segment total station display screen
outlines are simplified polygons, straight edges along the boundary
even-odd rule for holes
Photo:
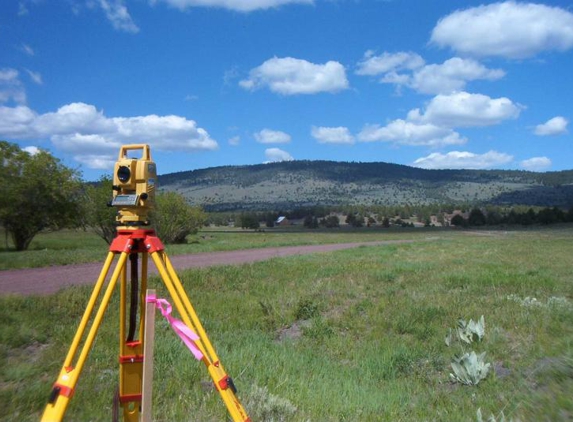
[[[138,202],[138,195],[136,194],[120,194],[122,195],[117,195],[113,198],[112,203],[113,206],[136,206]]]

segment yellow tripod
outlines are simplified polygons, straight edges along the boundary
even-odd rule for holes
[[[61,370],[50,395],[48,404],[43,414],[42,421],[61,421],[74,392],[77,382],[90,350],[113,292],[119,280],[120,286],[120,327],[119,332],[120,342],[119,371],[120,377],[119,402],[123,411],[123,421],[138,422],[141,412],[145,307],[145,293],[147,286],[148,256],[152,258],[181,318],[186,325],[198,334],[199,338],[195,343],[203,355],[202,359],[233,420],[244,422],[250,420],[236,396],[236,390],[232,380],[225,371],[198,318],[168,257],[160,240],[152,229],[121,227],[109,250],[108,255],[90,298]],[[129,330],[126,336],[127,314],[127,263],[129,257],[131,264],[131,284],[132,304],[139,294],[139,337],[135,340],[135,316],[130,313]],[[116,255],[120,255],[81,349],[80,345],[113,262]],[[141,257],[141,288],[137,288],[138,258]]]

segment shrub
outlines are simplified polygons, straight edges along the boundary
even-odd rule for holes
[[[187,204],[183,196],[174,192],[166,192],[157,195],[155,208],[151,214],[151,221],[157,232],[159,238],[166,243],[185,243],[187,235],[197,233],[198,229],[203,226],[206,220],[206,215],[200,207],[192,207]]]

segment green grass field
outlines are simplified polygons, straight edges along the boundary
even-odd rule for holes
[[[188,236],[187,244],[173,245],[166,245],[166,250],[169,255],[187,254],[192,253],[301,245],[309,245],[390,239],[417,238],[423,231],[411,229],[351,229],[345,228],[333,230],[304,230],[274,229],[258,231],[235,229],[225,231],[218,229],[206,229],[195,235]],[[28,250],[20,252],[14,250],[10,241],[0,228],[0,237],[6,240],[0,250],[0,270],[20,268],[28,268],[92,262],[103,262],[108,250],[106,242],[89,231],[75,230],[66,230],[42,233],[34,238]]]
[[[409,244],[366,247],[324,254],[279,258],[252,264],[182,271],[180,277],[222,361],[237,386],[239,396],[253,421],[476,421],[478,408],[484,417],[505,415],[506,420],[572,420],[573,412],[573,226],[563,226],[557,229],[483,232],[448,231],[395,233],[391,236],[421,239]],[[91,288],[78,286],[47,297],[0,297],[0,405],[3,421],[38,421],[87,301]],[[157,322],[154,385],[154,421],[225,421],[227,412],[217,392],[206,386],[211,380],[203,364],[196,361],[160,318]],[[118,298],[113,298],[65,418],[72,421],[110,420],[112,399],[117,381],[117,332]],[[484,352],[491,367],[488,376],[474,387],[450,381],[453,356],[468,351]],[[290,244],[325,241],[290,232],[264,242],[254,234],[235,235],[210,233],[183,248],[209,250],[205,244],[228,241],[233,245]],[[456,327],[459,318],[477,320],[483,314],[486,322],[484,340],[467,346],[455,341],[449,348],[444,341],[448,329]],[[385,239],[384,235],[351,233],[347,241]]]

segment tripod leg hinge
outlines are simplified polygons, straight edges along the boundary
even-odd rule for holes
[[[145,356],[141,355],[126,355],[124,356],[119,356],[119,363],[122,364],[135,363],[139,363],[143,362]]]
[[[119,398],[120,403],[140,402],[142,401],[142,394],[127,394],[125,395],[120,395]]]
[[[237,390],[232,379],[232,378],[227,375],[218,382],[218,385],[221,390],[225,390],[229,387],[233,392],[235,395],[237,392]]]
[[[74,390],[75,389],[55,383],[49,397],[48,402],[48,403],[53,404],[55,403],[59,395],[61,395],[70,398],[74,395]]]

